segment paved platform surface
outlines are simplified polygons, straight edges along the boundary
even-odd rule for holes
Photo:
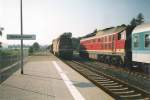
[[[36,56],[30,57],[24,67],[24,75],[21,75],[19,70],[16,72],[0,85],[0,100],[112,100],[114,99],[93,84],[78,73],[65,64],[63,63],[58,59],[52,55],[49,56]]]

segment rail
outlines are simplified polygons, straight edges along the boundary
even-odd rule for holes
[[[94,83],[99,87],[116,99],[119,100],[128,100],[132,99],[141,100],[149,100],[150,98],[150,94],[147,92],[143,90],[136,87],[132,86],[131,85],[117,79],[111,76],[109,76],[100,71],[99,71],[96,69],[90,66],[78,61],[73,61],[75,60],[69,61],[63,60],[63,61],[77,71],[85,77],[87,78]]]

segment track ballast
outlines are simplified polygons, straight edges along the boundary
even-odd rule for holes
[[[104,73],[89,65],[76,60],[67,61],[69,60],[63,60],[63,61],[75,70],[77,71],[85,77],[91,81],[96,85],[102,89],[106,92],[113,97],[118,100],[150,100],[150,94],[147,92],[137,87],[133,86],[118,79],[111,76],[107,75]]]

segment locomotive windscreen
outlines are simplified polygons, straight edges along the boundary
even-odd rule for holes
[[[60,45],[62,49],[71,49],[72,47],[72,40],[69,38],[64,38],[60,40]]]

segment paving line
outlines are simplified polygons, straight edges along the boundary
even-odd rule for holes
[[[53,64],[59,73],[64,82],[69,90],[71,94],[75,100],[85,100],[85,99],[76,88],[67,76],[64,72],[56,61],[52,61]]]

